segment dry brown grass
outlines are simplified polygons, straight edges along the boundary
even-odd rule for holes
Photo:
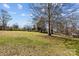
[[[66,55],[64,56],[71,55],[76,55],[75,50],[76,49],[70,49],[66,48],[65,43],[64,44],[65,39],[56,37],[50,37],[46,35],[48,34],[44,34],[36,32],[32,32],[18,31],[0,31],[0,55],[10,55],[8,56],[12,55],[10,56],[15,55],[28,56],[26,55],[30,56],[28,55],[33,56],[48,56],[46,55],[53,56],[61,56]]]

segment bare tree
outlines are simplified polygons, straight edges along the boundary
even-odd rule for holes
[[[12,19],[8,12],[9,11],[7,11],[3,9],[1,11],[1,17],[2,29],[5,30],[8,22],[9,21]]]
[[[37,27],[38,31],[42,32],[46,32],[46,23],[45,18],[41,17],[40,17],[37,23]]]
[[[34,15],[36,16],[34,17],[38,17],[42,16],[46,18],[45,20],[47,20],[48,24],[48,35],[51,36],[51,20],[53,20],[55,18],[56,19],[54,16],[55,16],[59,17],[56,15],[58,13],[55,11],[60,9],[58,7],[62,5],[60,4],[53,3],[55,4],[49,3],[45,3],[43,4],[32,4],[31,7],[33,14]],[[53,24],[52,27],[53,29]],[[57,10],[57,8],[58,8],[58,9]],[[60,13],[59,12],[59,14],[60,14]],[[52,23],[53,23],[53,22],[52,21]],[[54,18],[53,18],[53,17],[54,17]]]

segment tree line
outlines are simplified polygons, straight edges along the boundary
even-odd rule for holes
[[[36,31],[43,32],[48,32],[48,35],[51,36],[51,34],[57,33],[61,33],[67,35],[73,35],[74,33],[78,33],[79,36],[79,31],[77,29],[77,24],[76,20],[78,20],[78,16],[77,16],[74,14],[73,13],[78,9],[74,9],[68,12],[68,10],[66,16],[62,15],[63,13],[64,15],[64,12],[62,8],[66,6],[66,4],[60,3],[56,4],[58,3],[38,3],[40,4],[36,3],[38,4],[31,4],[30,7],[32,9],[32,13],[34,16],[33,20],[34,20],[33,24],[34,22],[34,28]]]
[[[48,33],[49,37],[50,36],[55,33],[61,33],[67,35],[73,35],[74,33],[78,33],[79,35],[79,31],[77,29],[77,22],[74,20],[78,20],[78,16],[77,16],[74,14],[73,13],[78,9],[74,9],[68,12],[68,10],[66,16],[64,16],[65,12],[64,14],[63,7],[67,6],[65,5],[67,4],[59,3],[36,3],[38,4],[34,3],[36,4],[30,4],[30,8],[32,12],[33,16],[33,25],[34,23],[33,27],[25,26],[21,29],[19,28],[18,24],[14,24],[12,27],[8,27],[7,25],[8,21],[12,20],[12,18],[10,14],[9,15],[8,11],[2,9],[1,11],[0,20],[0,26],[1,24],[0,29],[3,30],[8,30],[6,29],[11,30],[18,30],[27,31],[25,30],[30,31],[36,31],[44,33]]]

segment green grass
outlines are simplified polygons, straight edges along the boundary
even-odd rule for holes
[[[78,38],[65,38],[53,36],[51,37],[46,34],[36,32],[32,32],[20,31],[0,31],[0,55],[20,55],[24,56],[24,55],[28,56],[26,55],[30,56],[28,55],[37,56],[49,56],[47,55],[54,56],[70,56],[79,55],[79,43]]]

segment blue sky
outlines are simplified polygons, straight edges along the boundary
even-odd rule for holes
[[[32,26],[32,15],[33,17],[30,7],[29,9],[29,4],[27,3],[8,3],[10,4],[2,3],[4,4],[0,4],[0,9],[3,9],[7,10],[12,17],[13,19],[10,21],[8,23],[9,26],[13,26],[12,25],[17,23],[20,27],[23,27],[24,25],[28,25]],[[75,14],[79,14],[79,4],[73,4],[75,3],[71,4],[67,3],[69,4],[65,4],[63,8],[64,14],[63,15],[68,13],[70,11],[74,9],[76,9]]]
[[[21,27],[23,27],[25,25],[30,25],[31,27],[32,23],[32,16],[31,11],[29,7],[29,4],[24,4],[20,3],[22,4],[17,3],[11,4],[13,3],[9,4],[11,3],[7,4],[0,4],[0,9],[2,9],[7,10],[13,19],[10,21],[8,23],[9,26],[12,26],[12,24],[16,24],[16,23]]]

